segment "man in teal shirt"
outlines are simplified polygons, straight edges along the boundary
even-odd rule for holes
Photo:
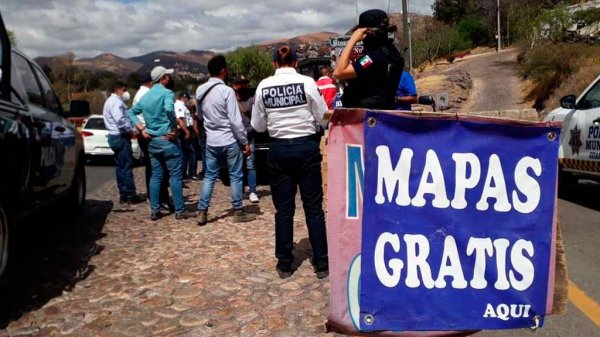
[[[173,69],[167,69],[161,66],[157,66],[152,70],[151,75],[152,80],[155,84],[128,113],[131,120],[143,137],[150,140],[148,150],[150,154],[152,169],[150,184],[151,221],[156,221],[161,217],[159,200],[160,192],[160,184],[164,174],[163,167],[167,168],[170,178],[170,183],[176,214],[176,219],[183,219],[195,217],[195,213],[185,210],[183,196],[182,173],[182,155],[181,146],[177,137],[177,120],[174,110],[174,93],[171,89],[174,82],[172,77]],[[141,124],[137,116],[143,114],[146,125]],[[189,132],[185,129],[186,137],[189,137]]]

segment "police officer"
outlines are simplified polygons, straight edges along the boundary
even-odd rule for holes
[[[348,80],[348,84],[342,97],[342,103],[344,107],[355,108],[359,107],[372,109],[393,110],[395,101],[395,93],[399,83],[404,65],[404,60],[389,38],[388,33],[395,31],[397,27],[390,25],[388,16],[383,10],[373,9],[364,12],[360,15],[358,27],[352,35],[340,57],[333,75],[340,80]],[[350,57],[355,46],[359,41],[363,41],[364,55],[352,63]]]
[[[281,46],[274,54],[274,66],[276,70],[274,75],[262,81],[257,88],[251,122],[252,127],[259,132],[267,130],[274,141],[270,148],[268,162],[272,198],[276,211],[275,219],[277,271],[282,279],[292,275],[293,253],[293,221],[295,209],[295,196],[299,186],[313,252],[313,265],[318,278],[327,277],[329,268],[325,221],[322,205],[323,197],[321,166],[322,159],[317,132],[319,124],[323,123],[323,117],[327,107],[313,78],[296,73],[297,59],[295,52],[289,46]]]

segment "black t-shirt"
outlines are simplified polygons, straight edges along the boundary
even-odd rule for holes
[[[342,107],[393,110],[395,93],[402,74],[403,60],[397,49],[392,45],[387,45],[368,52],[362,57],[351,63],[357,75],[356,79],[349,80],[342,99]]]

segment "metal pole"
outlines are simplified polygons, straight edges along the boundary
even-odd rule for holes
[[[408,0],[402,0],[402,4],[403,24],[403,46],[408,49],[408,57],[410,65],[409,64],[409,69],[412,69],[412,64],[411,60],[412,56],[411,54],[410,39],[410,27],[408,13]]]
[[[509,46],[510,44],[510,13],[507,14],[507,19],[506,26],[507,36],[506,45]]]
[[[501,30],[500,11],[500,0],[497,0],[497,21],[498,25],[497,29],[497,33],[498,43],[497,41],[498,49],[497,47],[498,53],[501,49]]]
[[[412,74],[413,69],[413,65],[412,46],[412,38],[411,25],[411,21],[409,17],[408,22],[409,32],[408,37],[409,44],[408,42],[409,51],[408,49],[409,57],[409,70]]]

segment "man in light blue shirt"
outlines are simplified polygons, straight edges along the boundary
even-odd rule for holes
[[[250,153],[250,148],[238,105],[237,99],[233,89],[224,84],[229,75],[224,55],[216,55],[208,61],[208,69],[211,77],[208,82],[198,87],[196,94],[196,103],[198,114],[203,116],[206,135],[206,170],[201,192],[200,200],[198,205],[199,217],[198,225],[202,226],[207,223],[207,214],[214,186],[219,174],[219,162],[226,160],[230,178],[231,196],[231,202],[234,209],[234,222],[242,222],[253,221],[256,217],[252,214],[246,213],[243,208],[243,174],[242,170],[243,162],[241,147],[247,157]]]
[[[136,194],[133,170],[133,161],[131,140],[134,130],[126,113],[127,109],[125,102],[129,100],[129,94],[127,91],[127,85],[122,82],[116,81],[112,87],[111,94],[105,102],[103,109],[103,115],[105,126],[109,133],[108,138],[108,143],[114,154],[117,185],[119,192],[119,203],[122,208],[130,204],[140,203],[145,201]]]
[[[162,217],[160,210],[160,185],[164,174],[163,167],[167,168],[170,178],[170,183],[176,215],[176,219],[185,219],[194,217],[195,213],[186,210],[183,198],[182,173],[182,151],[177,135],[177,121],[174,110],[175,95],[172,90],[174,82],[172,77],[173,69],[167,69],[161,66],[157,66],[152,70],[151,75],[152,80],[155,84],[128,113],[130,118],[145,139],[150,139],[149,150],[152,167],[150,186],[151,220],[155,221]],[[137,116],[142,114],[145,121],[145,125],[140,122]]]

